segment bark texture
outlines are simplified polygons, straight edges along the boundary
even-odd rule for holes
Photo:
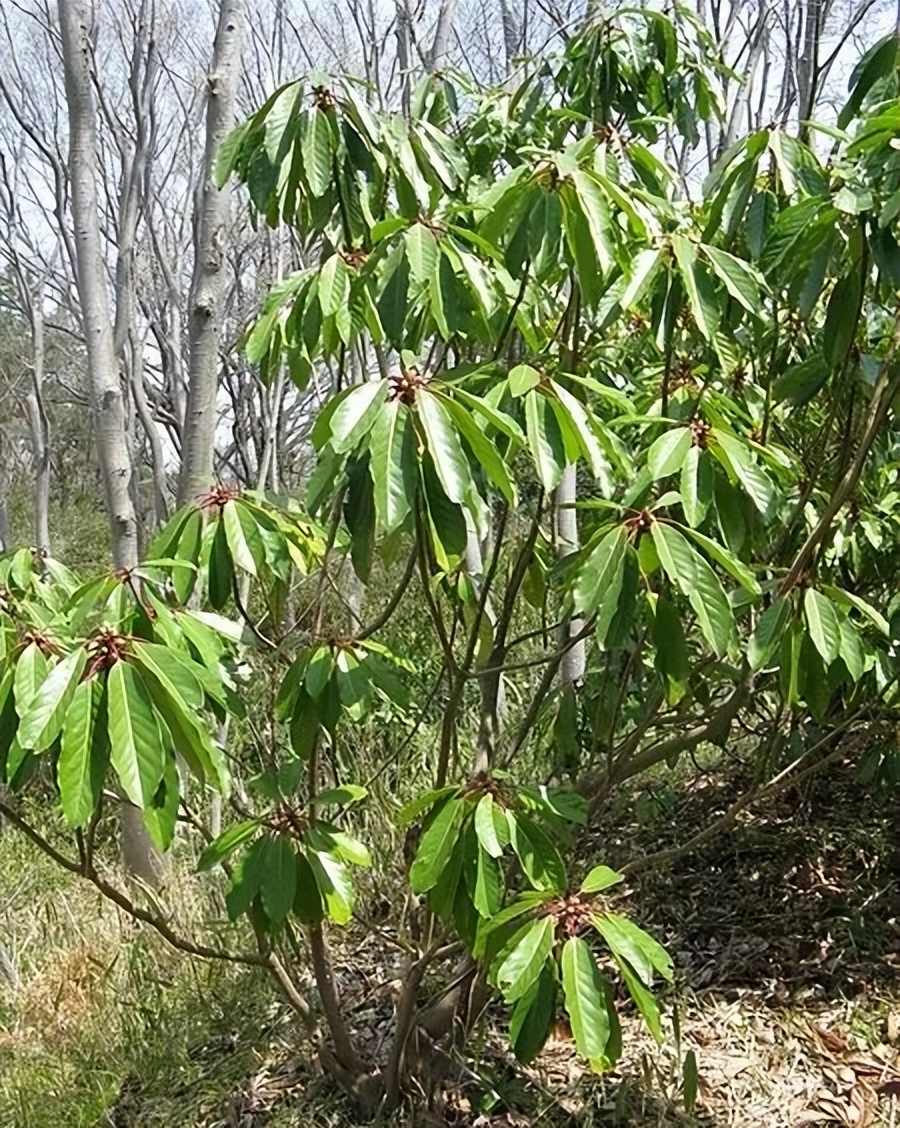
[[[222,0],[208,85],[206,135],[203,166],[195,203],[194,260],[189,309],[189,380],[183,435],[179,503],[183,503],[202,494],[213,481],[221,318],[225,278],[225,246],[230,213],[231,187],[216,188],[213,178],[216,155],[233,124],[238,83],[240,77],[245,5],[243,0]]]
[[[112,555],[116,568],[133,568],[138,562],[137,520],[130,490],[133,470],[127,438],[125,404],[110,315],[100,231],[97,186],[97,151],[95,113],[92,88],[91,30],[87,6],[80,0],[59,0],[59,14],[69,122],[69,165],[77,286],[82,315],[97,449],[110,524]]]
[[[133,468],[128,439],[126,408],[109,306],[99,220],[96,117],[92,85],[91,23],[88,8],[81,0],[59,0],[60,29],[69,125],[69,165],[76,273],[87,357],[94,432],[110,527],[114,567],[129,570],[138,564],[138,527],[132,491]],[[121,840],[123,859],[131,874],[152,885],[160,882],[164,861],[152,845],[140,811],[124,802],[121,815]]]

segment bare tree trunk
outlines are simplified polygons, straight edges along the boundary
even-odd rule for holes
[[[130,488],[133,470],[126,435],[126,413],[105,281],[106,274],[102,250],[98,209],[96,131],[91,71],[90,20],[83,0],[58,0],[70,134],[69,161],[78,289],[87,354],[92,410],[95,417],[97,448],[110,523],[112,555],[116,568],[133,568],[138,562],[137,524]]]
[[[575,503],[577,499],[577,486],[576,465],[570,464],[565,469],[556,491],[555,502],[555,520],[559,556],[566,557],[579,549],[579,535]],[[583,640],[569,647],[562,659],[560,666],[560,681],[565,686],[579,687],[583,684],[586,665],[585,645]],[[568,621],[564,628],[563,645],[583,630],[583,620],[575,618]]]
[[[7,464],[5,455],[6,435],[0,427],[0,553],[9,551],[12,547],[12,538],[9,520],[9,509],[8,504],[9,482]]]
[[[208,82],[206,139],[203,166],[196,199],[195,222],[195,257],[190,296],[189,325],[189,384],[182,442],[182,463],[179,487],[179,503],[195,498],[208,488],[213,478],[216,420],[216,397],[218,378],[220,325],[225,263],[224,247],[230,210],[230,187],[217,188],[212,178],[217,151],[233,123],[237,88],[240,74],[244,11],[244,0],[221,0],[211,71]]]
[[[408,117],[411,109],[412,67],[412,17],[409,5],[409,0],[396,0],[396,18],[397,60],[400,73],[401,91],[401,108],[404,115]]]
[[[92,88],[91,29],[88,11],[82,0],[58,0],[69,126],[69,163],[77,286],[83,323],[97,450],[111,531],[111,547],[115,567],[128,570],[138,565],[138,527],[131,489],[133,469],[127,436],[125,404],[109,307],[98,211],[96,119]],[[130,872],[150,884],[159,883],[164,867],[163,860],[150,841],[140,810],[124,802],[121,813],[121,840],[123,859]]]
[[[440,70],[447,65],[451,40],[453,33],[458,0],[441,0],[434,36],[428,60],[428,70],[433,73]]]
[[[514,59],[521,54],[523,49],[524,29],[524,19],[520,19],[514,10],[514,3],[509,0],[501,0],[501,14],[506,65],[507,71],[511,71]],[[519,7],[519,3],[515,3],[515,7]]]
[[[37,551],[50,556],[49,504],[50,498],[50,428],[43,397],[44,365],[44,339],[43,290],[39,286],[36,293],[29,300],[32,334],[32,390],[25,401],[32,443],[34,478],[34,546]]]

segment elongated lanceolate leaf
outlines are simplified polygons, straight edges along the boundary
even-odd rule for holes
[[[727,597],[718,579],[702,556],[692,548],[683,535],[672,527],[656,519],[651,528],[653,542],[664,570],[670,579],[689,600],[696,613],[703,634],[716,653],[722,655],[736,643],[734,619]]]
[[[63,812],[70,827],[77,828],[86,824],[92,815],[100,795],[107,764],[107,757],[98,755],[95,747],[93,726],[98,713],[103,686],[95,679],[78,684],[65,715],[59,758],[57,764],[57,779]]]
[[[549,915],[527,924],[522,931],[521,938],[505,958],[496,973],[497,984],[506,1001],[513,1002],[524,995],[531,987],[540,974],[553,946],[556,921]]]
[[[386,533],[391,533],[403,523],[410,511],[415,488],[415,455],[408,407],[398,399],[382,403],[371,429],[369,441],[369,472],[372,479],[375,510],[379,522]]]
[[[151,803],[165,772],[165,756],[160,728],[150,696],[140,676],[124,661],[119,660],[110,668],[107,679],[108,719],[111,763],[128,798],[134,805],[143,808]]]
[[[87,661],[87,655],[83,647],[79,647],[53,667],[32,698],[29,707],[18,728],[18,738],[22,747],[38,753],[49,748],[59,734],[67,711]]]
[[[437,477],[448,499],[455,504],[462,503],[471,479],[468,465],[453,424],[447,411],[436,395],[423,391],[416,398],[417,412]]]
[[[565,1007],[569,1016],[573,1035],[578,1051],[591,1062],[604,1060],[611,1030],[610,1017],[607,1008],[606,985],[587,943],[578,937],[570,937],[562,949],[561,968]]]

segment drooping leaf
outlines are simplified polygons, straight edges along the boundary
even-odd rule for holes
[[[566,884],[565,868],[558,851],[548,837],[533,821],[522,814],[507,812],[511,844],[526,876],[534,889],[563,892]]]
[[[531,455],[534,461],[541,484],[546,492],[550,492],[558,485],[567,461],[563,437],[549,398],[535,389],[525,395],[526,432]]]
[[[592,1063],[604,1061],[611,1030],[610,1018],[607,1008],[607,995],[605,983],[587,943],[578,937],[570,937],[563,946],[561,958],[562,981],[565,1005],[578,1051]]]
[[[15,709],[21,721],[28,716],[33,701],[48,673],[49,667],[46,657],[36,642],[32,641],[24,648],[15,665],[14,682],[14,691]]]
[[[680,618],[673,604],[662,596],[658,596],[653,623],[653,640],[656,651],[656,667],[662,677],[667,703],[671,706],[677,705],[687,692],[690,675],[690,667],[684,631]]]
[[[107,707],[111,763],[129,800],[140,808],[150,805],[162,781],[165,769],[165,755],[162,735],[151,698],[142,679],[128,663],[120,660],[113,664],[107,675]]]
[[[266,862],[260,890],[263,907],[270,922],[277,928],[283,923],[292,907],[295,898],[297,871],[293,846],[290,839],[281,834],[270,836],[266,853]]]
[[[663,1039],[659,1007],[656,1000],[626,959],[618,955],[614,955],[614,959],[624,980],[631,996],[646,1024],[651,1034],[658,1043],[662,1045]]]
[[[416,399],[417,415],[422,427],[428,449],[433,461],[435,471],[445,494],[450,501],[457,504],[461,503],[466,493],[470,480],[469,468],[451,419],[445,407],[437,396],[423,391]]]
[[[599,913],[591,916],[591,921],[613,953],[627,960],[648,987],[652,982],[654,971],[670,982],[673,976],[671,958],[664,948],[650,935],[626,917],[615,913]]]
[[[627,532],[623,526],[617,525],[604,535],[598,542],[579,571],[573,591],[575,609],[578,614],[591,614],[604,602],[618,597],[627,543]]]
[[[733,614],[722,586],[708,564],[690,545],[682,534],[672,527],[656,519],[650,529],[663,569],[672,581],[689,600],[696,613],[703,634],[717,654],[724,654],[737,643]]]
[[[699,446],[694,445],[689,449],[682,465],[680,483],[680,493],[685,520],[693,528],[699,527],[705,519],[712,500],[713,486],[711,467],[709,457]]]
[[[841,628],[839,614],[829,598],[814,588],[808,587],[804,595],[804,612],[812,642],[826,665],[830,665],[839,655],[841,643]]]
[[[770,606],[763,612],[749,641],[747,652],[748,663],[753,671],[758,671],[766,665],[779,645],[782,635],[790,617],[790,603],[785,598],[776,598]]]
[[[548,1038],[556,1008],[557,984],[552,965],[548,962],[543,967],[540,974],[529,990],[515,1002],[510,1018],[509,1027],[510,1040],[517,1060],[524,1064],[530,1063],[538,1054]]]
[[[474,824],[476,833],[481,847],[493,858],[499,858],[503,852],[503,847],[498,838],[495,825],[494,808],[494,801],[490,792],[486,792],[479,801],[475,809]]]
[[[89,821],[99,799],[107,766],[106,757],[97,755],[94,740],[94,725],[99,714],[103,687],[97,679],[78,683],[65,715],[59,756],[57,764],[57,778],[62,808],[68,824],[74,828],[82,827]],[[100,723],[105,723],[105,717],[100,717]]]
[[[225,606],[232,592],[234,580],[234,572],[226,535],[224,521],[218,520],[211,544],[208,568],[208,592],[209,602],[216,611],[221,611]]]
[[[371,430],[369,444],[369,470],[373,484],[375,509],[379,522],[386,533],[390,533],[400,527],[410,511],[415,489],[415,457],[408,408],[399,399],[382,403]]]

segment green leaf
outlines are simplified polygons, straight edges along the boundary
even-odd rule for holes
[[[57,779],[63,812],[69,826],[75,828],[84,826],[92,815],[100,796],[107,765],[107,757],[95,755],[93,729],[99,715],[103,688],[99,680],[93,679],[77,685],[65,716],[59,757],[57,764]],[[100,723],[105,723],[105,717],[100,717]]]
[[[352,279],[350,270],[340,254],[334,254],[325,261],[318,275],[318,297],[323,317],[339,317],[346,311],[349,305]]]
[[[178,539],[174,554],[176,559],[185,562],[183,566],[173,566],[171,577],[176,597],[182,605],[189,600],[194,588],[198,574],[197,567],[201,549],[203,529],[203,513],[198,509],[193,509],[189,514]]]
[[[326,193],[332,182],[335,151],[335,139],[333,129],[328,115],[330,111],[314,106],[309,113],[305,129],[302,133],[301,144],[305,176],[311,192],[315,197],[321,197]]]
[[[166,755],[163,779],[151,805],[144,807],[143,819],[152,842],[159,850],[164,851],[169,848],[173,839],[176,825],[180,793],[177,764],[174,755]]]
[[[517,1060],[524,1064],[530,1063],[537,1055],[547,1040],[556,1010],[557,983],[552,964],[548,962],[544,965],[538,978],[524,995],[516,1001],[510,1017],[509,1028],[510,1039]]]
[[[529,364],[519,364],[511,369],[507,377],[510,393],[515,398],[521,397],[540,384],[541,378],[540,373]]]
[[[690,428],[680,427],[666,432],[659,436],[650,447],[647,456],[647,465],[653,481],[657,480],[680,471],[693,444]]]
[[[381,404],[386,397],[387,389],[385,381],[367,381],[351,388],[330,417],[330,445],[337,454],[350,453],[365,436],[373,425]]]
[[[839,279],[835,285],[828,303],[823,331],[823,349],[827,362],[833,370],[840,367],[854,342],[860,313],[860,302],[862,282],[861,263],[854,265],[850,272]]]
[[[890,625],[885,617],[865,600],[855,594],[833,586],[821,584],[819,589],[836,603],[846,607],[855,609],[866,618],[885,636],[890,636]]]
[[[108,719],[111,763],[129,800],[141,809],[151,804],[164,775],[166,762],[162,735],[152,701],[143,680],[125,661],[114,662],[107,676]]]
[[[277,834],[268,838],[268,847],[266,851],[266,863],[261,884],[260,893],[263,907],[270,922],[277,928],[283,923],[292,907],[295,896],[297,871],[293,846],[290,840],[283,835]]]
[[[663,260],[661,251],[656,249],[644,249],[637,254],[630,264],[630,269],[626,276],[627,282],[618,303],[624,311],[636,305],[640,301],[648,287],[655,277]]]
[[[474,824],[476,833],[481,846],[491,858],[499,858],[503,852],[503,847],[498,838],[495,826],[493,797],[490,792],[486,792],[479,801],[475,809]]]
[[[363,786],[356,784],[346,784],[333,788],[324,790],[315,795],[314,803],[319,806],[334,805],[343,806],[361,801],[368,796],[368,790]]]
[[[653,640],[656,651],[656,667],[663,680],[667,704],[671,706],[677,705],[687,692],[690,676],[690,665],[683,627],[679,616],[672,603],[660,595],[657,599],[653,625]]]
[[[598,182],[590,173],[580,169],[572,173],[571,178],[591,235],[598,265],[603,273],[608,273],[614,263],[613,243],[612,232],[616,229],[611,217],[609,204]]]
[[[474,885],[471,890],[473,903],[479,915],[483,918],[491,918],[497,913],[502,905],[504,892],[502,873],[499,863],[480,846],[476,844],[476,859]]]
[[[582,882],[579,891],[583,894],[596,894],[624,880],[623,876],[605,865],[598,865],[591,869]]]
[[[372,478],[375,509],[378,520],[385,532],[390,533],[400,527],[410,511],[415,489],[415,454],[408,407],[398,399],[382,403],[371,429],[369,443],[369,472]]]
[[[439,252],[438,242],[432,230],[421,222],[415,222],[404,235],[407,259],[409,263],[410,274],[414,282],[421,286],[426,284],[437,268]]]
[[[686,528],[685,532],[693,540],[742,586],[750,593],[756,596],[761,595],[761,588],[757,579],[748,566],[718,542],[694,529]]]
[[[238,513],[237,506],[235,500],[228,500],[222,510],[221,520],[225,530],[225,536],[234,566],[239,568],[253,576],[257,576],[256,562]]]
[[[32,698],[28,710],[21,719],[17,734],[20,746],[38,753],[44,751],[51,746],[59,734],[67,711],[87,662],[87,655],[84,647],[79,647],[53,667]]]
[[[739,481],[759,512],[766,517],[772,504],[774,493],[772,485],[768,477],[755,461],[751,449],[739,439],[717,429],[713,433],[710,449],[723,465],[728,473]]]
[[[878,81],[892,72],[896,65],[898,46],[897,35],[892,31],[874,44],[862,57],[854,68],[849,81],[850,97],[838,116],[837,122],[839,129],[845,129],[859,112],[865,98]]]
[[[591,922],[603,938],[612,953],[628,961],[648,987],[652,982],[654,971],[668,981],[672,981],[673,973],[671,959],[665,949],[650,935],[626,917],[613,913],[592,914]]]
[[[30,642],[21,653],[15,666],[14,683],[14,691],[15,709],[21,721],[27,716],[35,697],[48,673],[48,661],[35,642]]]
[[[533,389],[525,397],[526,433],[530,450],[541,483],[545,491],[549,493],[558,485],[567,462],[563,438],[557,418],[548,397]]]
[[[570,1019],[572,1031],[578,1051],[592,1063],[604,1060],[612,1026],[607,1008],[606,983],[595,962],[588,944],[578,937],[570,937],[562,949],[561,968],[565,1007]]]
[[[400,809],[396,817],[396,824],[401,828],[408,826],[421,814],[437,803],[441,799],[454,793],[459,790],[457,784],[453,784],[425,792]]]
[[[530,819],[521,814],[507,811],[510,834],[510,842],[528,880],[536,890],[562,892],[566,886],[565,868],[558,851],[544,832]]]
[[[551,380],[549,386],[558,400],[557,411],[562,410],[568,418],[576,436],[579,447],[594,477],[607,483],[606,489],[612,489],[608,484],[608,463],[600,443],[595,435],[592,424],[592,418],[585,406],[567,388]]]
[[[247,852],[236,865],[232,877],[232,884],[226,896],[226,903],[229,919],[233,921],[249,909],[259,890],[264,876],[268,850],[268,839],[262,837],[254,841]]]
[[[461,801],[451,798],[441,807],[423,833],[409,875],[410,885],[414,892],[422,894],[436,885],[454,847],[465,812],[465,805]]]
[[[714,272],[724,284],[729,294],[753,315],[760,316],[761,310],[760,287],[766,285],[760,275],[746,263],[727,252],[711,246],[701,244],[701,249],[710,262]]]
[[[179,656],[178,652],[161,645],[134,639],[132,646],[133,660],[155,677],[169,694],[182,701],[187,708],[193,711],[200,711],[205,704],[204,690],[197,676],[203,676],[203,667],[186,657]]]
[[[680,532],[656,519],[651,526],[652,537],[663,568],[670,579],[689,600],[696,613],[703,634],[716,653],[722,655],[737,643],[733,615],[726,595],[718,579],[708,564],[690,545]]]
[[[355,897],[352,881],[345,865],[325,851],[310,852],[307,856],[328,915],[335,924],[342,925],[347,924],[352,917],[353,906]]]
[[[450,417],[442,402],[435,394],[423,389],[416,398],[417,414],[423,430],[427,447],[433,461],[436,474],[446,496],[452,503],[461,504],[470,484],[469,467]]]
[[[696,1105],[699,1088],[699,1075],[696,1054],[692,1048],[686,1052],[682,1071],[683,1077],[683,1094],[685,1108],[689,1115],[693,1113]]]
[[[208,569],[208,592],[209,602],[215,610],[219,611],[225,606],[232,592],[234,573],[223,520],[219,520],[216,526],[211,545]]]
[[[517,491],[509,471],[493,439],[488,439],[475,420],[465,407],[447,398],[443,402],[452,420],[470,448],[475,464],[480,466],[487,479],[502,495],[511,506],[517,505]]]
[[[617,525],[604,535],[593,549],[578,573],[573,592],[575,611],[579,614],[593,614],[600,605],[613,598],[617,600],[622,581],[622,575],[627,544],[627,531],[623,526]]]
[[[693,445],[689,450],[682,465],[680,484],[680,493],[685,520],[692,528],[696,528],[704,521],[712,500],[713,487],[712,470],[709,457],[700,447]]]
[[[703,336],[709,341],[714,340],[719,318],[719,312],[707,280],[697,264],[697,245],[681,235],[672,235],[671,240],[683,284],[698,328]]]
[[[527,923],[521,931],[520,938],[498,968],[495,976],[497,984],[506,1002],[511,1003],[522,997],[532,986],[538,978],[553,948],[556,921],[551,915]]]
[[[261,828],[258,820],[253,819],[240,822],[230,827],[204,848],[197,865],[197,871],[202,872],[207,871],[227,860],[236,849],[255,834]]]
[[[841,626],[840,617],[833,603],[822,593],[811,587],[806,589],[804,597],[804,612],[812,642],[826,664],[829,665],[839,656],[841,643]]]
[[[628,962],[620,956],[614,954],[614,959],[620,971],[628,989],[629,993],[643,1018],[651,1034],[660,1045],[664,1041],[661,1027],[659,1007],[654,997]]]
[[[777,648],[790,617],[791,610],[789,601],[779,596],[760,616],[755,629],[748,643],[747,655],[748,663],[754,672],[763,668],[768,662]]]
[[[298,851],[295,855],[296,868],[297,872],[296,877],[295,895],[292,911],[303,923],[310,924],[320,923],[324,918],[325,910],[315,874],[305,853]]]

